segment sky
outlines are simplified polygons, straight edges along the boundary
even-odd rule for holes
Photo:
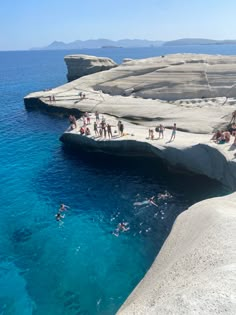
[[[55,40],[67,43],[77,40],[82,40],[103,38],[115,40],[124,39],[172,40],[182,38],[232,39],[236,39],[236,0],[122,0],[4,0],[0,0],[0,50],[25,50],[35,47],[45,47]]]

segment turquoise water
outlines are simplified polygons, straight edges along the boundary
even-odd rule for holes
[[[51,315],[114,314],[150,266],[169,232],[176,216],[190,205],[205,198],[226,193],[219,184],[202,178],[179,175],[171,173],[158,161],[137,159],[132,162],[128,159],[74,153],[64,148],[59,141],[59,137],[67,126],[68,122],[66,118],[57,116],[48,116],[36,111],[26,111],[23,104],[23,97],[30,92],[56,86],[66,81],[66,71],[63,60],[64,55],[71,52],[0,52],[0,178],[0,198],[1,202],[0,225],[0,314],[9,315],[17,314]],[[89,51],[95,55],[107,55],[118,62],[125,57],[139,58],[157,54],[156,49],[110,50]],[[158,208],[154,206],[134,208],[133,203],[168,190],[173,198],[158,202]],[[54,216],[62,202],[70,206],[62,225],[56,222]],[[118,223],[124,221],[129,222],[130,230],[117,237],[112,234]]]

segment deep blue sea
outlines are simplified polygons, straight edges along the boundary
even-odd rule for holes
[[[127,49],[105,49],[74,51],[34,51],[0,52],[0,198],[1,202],[0,221],[0,315],[79,315],[114,314],[143,276],[152,263],[168,234],[177,215],[194,203],[208,197],[225,194],[226,190],[217,183],[204,178],[171,173],[160,161],[141,159],[114,158],[101,155],[91,155],[72,152],[62,146],[58,139],[68,125],[67,117],[51,116],[35,111],[28,111],[24,108],[23,97],[30,92],[57,86],[66,82],[66,69],[63,58],[66,54],[81,53],[110,57],[119,63],[124,58],[142,58],[178,52],[197,52],[219,54],[236,54],[236,46],[197,46]],[[151,206],[135,207],[133,203],[142,201],[166,190],[171,194],[172,198],[157,201],[159,207]],[[54,217],[61,203],[70,205],[62,224],[58,223]],[[117,237],[111,233],[121,221],[129,222],[130,230],[121,234]]]

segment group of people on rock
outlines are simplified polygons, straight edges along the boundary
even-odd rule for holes
[[[116,127],[113,124],[113,126],[109,123],[107,123],[105,118],[102,114],[102,118],[100,120],[100,116],[97,110],[95,113],[95,120],[93,124],[93,127],[94,135],[98,137],[102,137],[111,139],[113,136],[112,127]],[[81,119],[83,121],[83,125],[80,127],[79,131],[81,135],[91,135],[91,131],[89,127],[87,126],[91,124],[90,114],[87,112],[85,112]],[[159,126],[155,128],[155,131],[159,133],[159,138],[157,139],[164,139],[164,134],[165,128],[161,123]],[[124,136],[124,125],[123,123],[120,119],[117,124],[118,133],[120,137]],[[75,115],[70,115],[69,118],[71,129],[71,130],[77,128],[77,124]],[[177,128],[176,123],[174,123],[172,129],[171,137],[169,141],[171,142],[175,139]],[[149,129],[148,139],[154,140],[154,131],[153,129]],[[114,133],[117,133],[117,131],[114,131]]]
[[[231,138],[231,133],[229,131],[225,131],[217,130],[214,134],[211,139],[212,140],[216,143],[218,144],[222,144],[229,143]]]
[[[93,124],[93,127],[94,135],[98,137],[102,137],[111,139],[113,136],[112,128],[113,126],[109,123],[107,123],[105,117],[103,116],[101,118],[97,110],[95,113],[95,120]],[[87,126],[91,124],[90,115],[87,111],[82,117],[81,120],[83,121],[83,125],[81,126],[79,131],[81,135],[91,135],[91,131],[89,127]],[[119,120],[117,126],[119,135],[122,136],[124,135],[124,124],[120,121]],[[74,116],[70,115],[69,120],[71,124],[71,129],[77,128],[76,127],[76,119]],[[118,131],[114,131],[115,134]]]
[[[155,128],[155,130],[158,134],[159,132],[159,138],[157,139],[164,139],[164,135],[165,127],[161,124]],[[170,140],[170,142],[174,140],[176,135],[177,127],[175,122],[172,128],[172,132]],[[153,129],[149,129],[148,132],[148,139],[153,140],[154,140],[154,131]]]
[[[87,127],[81,126],[80,129],[80,134],[82,135],[86,135],[87,136],[91,135],[91,131],[90,131],[89,127]]]
[[[222,144],[229,143],[231,139],[231,136],[234,137],[234,141],[233,144],[236,145],[236,124],[234,123],[232,124],[230,124],[228,128],[224,131],[218,130],[214,133],[211,139],[213,141],[218,144]]]
[[[81,92],[79,92],[79,95],[80,99],[85,99],[86,96],[85,93]]]
[[[225,130],[222,130],[218,129],[213,135],[211,139],[213,141],[218,144],[222,144],[229,143],[231,139],[231,137],[234,137],[233,145],[236,145],[236,110],[232,112],[232,115],[231,120],[229,124]]]
[[[93,129],[94,129],[95,136],[107,138],[107,135],[109,139],[111,139],[113,135],[112,134],[112,126],[108,123],[106,123],[104,116],[99,124],[97,121],[98,120],[94,121]]]
[[[100,119],[99,114],[96,110],[95,116],[95,119],[93,127],[95,135],[95,136],[107,138],[107,135],[110,140],[112,137],[112,126],[108,123],[106,123],[106,120],[104,116],[102,116],[101,122]]]
[[[49,96],[49,101],[52,102],[56,102],[55,96],[53,95],[49,95],[48,98]]]

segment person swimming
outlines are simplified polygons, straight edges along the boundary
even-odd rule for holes
[[[152,197],[141,202],[136,202],[132,205],[137,206],[149,205],[153,205],[157,207],[159,206],[154,202],[155,196],[152,196]]]
[[[168,191],[163,192],[165,193],[159,193],[158,196],[158,200],[165,200],[173,197],[172,196]]]
[[[129,225],[128,222],[120,222],[117,226],[117,227],[113,233],[112,234],[116,236],[119,236],[120,231],[121,232],[125,232],[129,230],[130,229],[128,225]]]
[[[62,220],[64,217],[64,215],[63,215],[59,212],[55,215],[56,221],[62,221]]]
[[[59,212],[67,211],[70,207],[64,204],[61,204],[59,210]]]

